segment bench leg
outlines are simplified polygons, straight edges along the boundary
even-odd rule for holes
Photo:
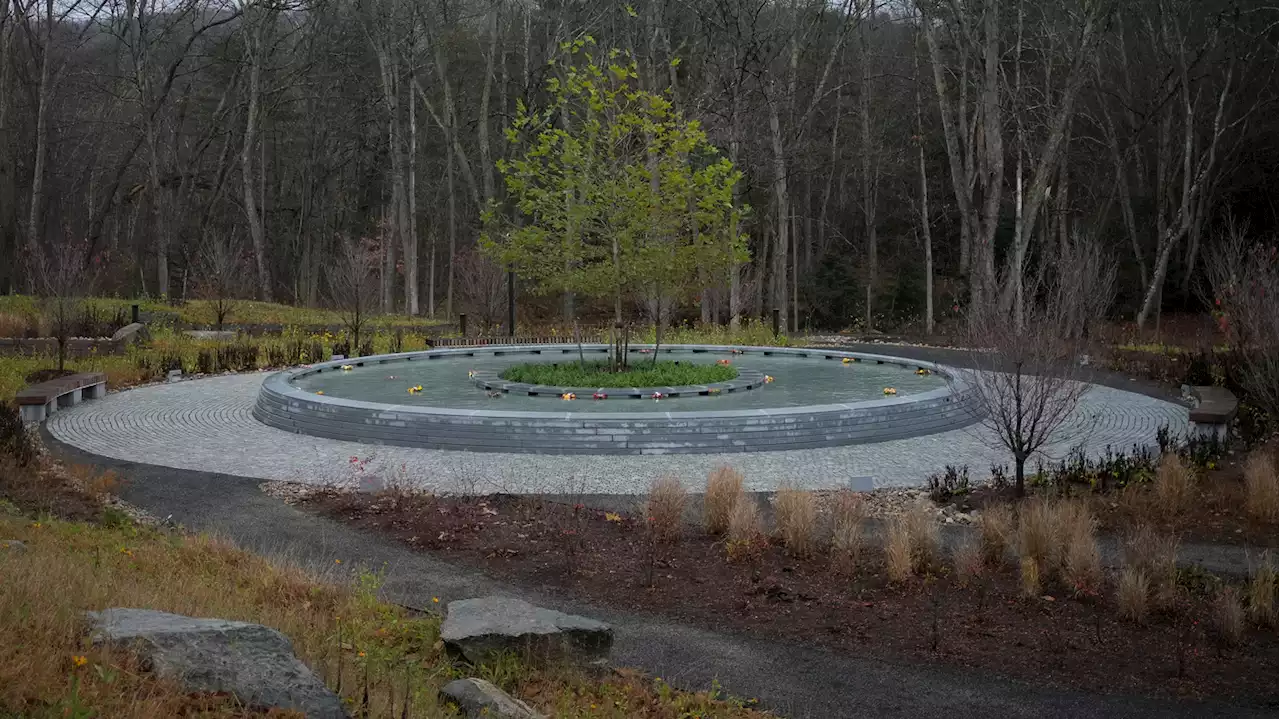
[[[43,422],[46,416],[45,405],[20,405],[20,414],[23,421],[26,422],[38,423]]]
[[[56,412],[58,408],[58,403],[57,399],[53,399],[55,400],[51,400],[44,405],[45,413],[46,417]]]
[[[1215,423],[1191,422],[1189,429],[1189,433],[1192,437],[1204,439],[1215,439],[1221,441],[1227,439],[1227,424],[1223,423]]]
[[[79,403],[82,398],[82,389],[76,389],[66,394],[62,395],[57,398],[57,403],[59,407],[70,407]]]
[[[84,388],[84,399],[100,399],[106,396],[106,384],[103,382]]]

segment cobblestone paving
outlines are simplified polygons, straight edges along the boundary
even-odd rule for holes
[[[244,374],[150,386],[113,394],[55,413],[47,425],[53,437],[89,452],[127,461],[267,479],[321,483],[358,481],[350,458],[372,458],[363,474],[439,492],[588,493],[642,494],[654,477],[670,473],[697,487],[711,468],[728,463],[744,473],[749,490],[769,490],[788,480],[809,488],[831,488],[871,480],[877,487],[922,485],[927,475],[949,464],[970,466],[975,477],[984,477],[991,462],[1008,463],[1007,453],[992,447],[989,432],[980,425],[924,437],[816,450],[753,453],[652,456],[557,456],[526,454],[478,453],[377,446],[293,434],[258,423],[250,413],[264,374]],[[1177,404],[1095,385],[1085,395],[1058,442],[1045,455],[1056,459],[1077,445],[1093,456],[1110,447],[1128,450],[1133,444],[1152,445],[1162,424],[1177,432],[1186,431],[1188,411]]]

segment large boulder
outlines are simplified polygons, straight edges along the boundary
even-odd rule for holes
[[[190,692],[229,692],[249,707],[279,707],[303,712],[309,719],[342,719],[348,716],[340,701],[311,670],[295,656],[289,639],[276,630],[261,625],[228,620],[196,618],[145,609],[113,608],[98,612],[88,612],[93,643],[136,652],[144,665],[161,677],[174,680]]]
[[[540,661],[568,661],[574,663],[595,663],[607,660],[612,641],[612,629],[606,624],[595,620],[538,607],[514,598],[488,596],[479,598],[449,602],[441,631],[441,637],[446,646],[474,664],[481,664],[501,653],[514,653],[526,659]]]
[[[499,719],[544,719],[543,715],[539,714],[525,703],[512,697],[488,681],[476,678],[453,680],[440,689],[440,693],[449,701],[459,706],[469,719],[488,718]]]

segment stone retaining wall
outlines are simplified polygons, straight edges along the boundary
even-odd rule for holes
[[[982,418],[972,389],[942,366],[894,357],[841,351],[762,347],[682,346],[681,350],[750,354],[779,354],[836,360],[846,357],[925,368],[948,379],[949,386],[913,395],[853,403],[762,409],[680,412],[611,413],[525,412],[401,406],[316,395],[294,386],[293,378],[340,367],[340,361],[274,374],[263,383],[253,414],[262,423],[296,433],[357,442],[439,449],[556,454],[644,454],[748,452],[803,449],[885,441],[935,433],[968,426]],[[352,364],[385,363],[517,351],[515,347],[445,349],[364,358]],[[537,348],[520,346],[519,352]]]

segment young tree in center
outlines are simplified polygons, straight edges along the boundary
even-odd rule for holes
[[[521,104],[506,139],[527,148],[523,155],[497,163],[519,222],[510,222],[497,204],[488,207],[481,245],[492,258],[535,282],[538,291],[571,293],[614,300],[615,323],[622,323],[624,300],[641,299],[669,307],[698,282],[699,269],[709,276],[746,260],[745,237],[736,232],[742,210],[733,205],[733,188],[742,175],[709,144],[698,122],[685,119],[665,96],[638,89],[637,64],[614,49],[603,60],[590,54],[595,42],[590,37],[561,45],[564,56],[559,74],[548,81],[549,107],[535,112]],[[660,339],[663,311],[654,314]]]

